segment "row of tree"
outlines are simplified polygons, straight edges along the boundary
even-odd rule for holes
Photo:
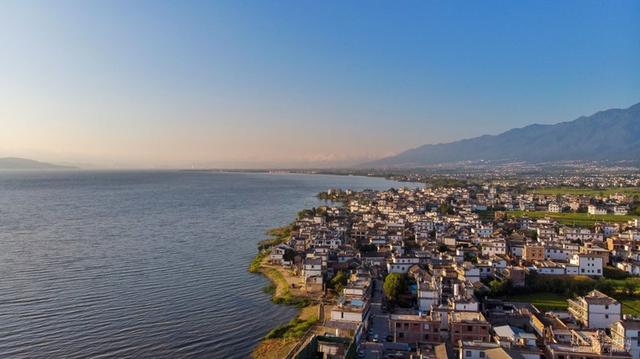
[[[630,296],[635,295],[638,285],[637,281],[631,278],[623,281],[621,285],[614,280],[602,278],[596,279],[592,279],[587,277],[549,276],[539,275],[534,272],[532,272],[526,276],[524,288],[515,288],[509,280],[502,281],[495,279],[491,280],[486,283],[489,288],[489,293],[479,293],[482,295],[489,295],[495,297],[506,296],[516,294],[539,293],[543,292],[560,294],[569,297],[584,295],[590,291],[596,289],[608,295],[615,295],[619,287],[623,294]]]

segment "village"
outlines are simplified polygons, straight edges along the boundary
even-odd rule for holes
[[[274,330],[267,337],[275,347],[281,344],[279,356],[291,358],[335,358],[586,359],[597,358],[640,359],[640,277],[640,228],[638,180],[611,178],[599,188],[544,187],[539,179],[523,184],[495,180],[480,184],[445,185],[358,192],[333,188],[318,195],[327,205],[301,211],[295,221],[262,246],[255,267],[277,284],[272,289],[274,300],[303,307],[304,316]]]

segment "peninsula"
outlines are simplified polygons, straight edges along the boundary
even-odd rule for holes
[[[456,178],[425,180],[425,188],[412,189],[402,188],[383,191],[330,189],[317,195],[330,205],[300,211],[292,224],[269,231],[270,239],[259,243],[259,251],[249,270],[266,275],[273,283],[264,291],[272,295],[273,302],[301,307],[298,317],[268,333],[252,355],[257,358],[302,358],[326,355],[337,358],[416,357],[452,358],[473,353],[485,358],[498,353],[504,358],[539,358],[566,359],[574,352],[590,352],[589,358],[631,359],[640,352],[640,348],[626,339],[633,334],[626,329],[640,327],[640,297],[639,293],[640,251],[635,244],[640,240],[640,174],[541,175],[514,178],[494,171],[473,180]]]

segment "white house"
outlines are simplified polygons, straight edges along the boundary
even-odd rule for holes
[[[578,252],[578,249],[572,249],[555,245],[557,246],[549,246],[545,247],[544,251],[544,255],[545,259],[549,260],[560,261],[568,261],[572,256]]]
[[[506,254],[506,241],[503,239],[493,239],[491,240],[486,240],[481,243],[482,251],[482,256],[490,257],[496,255],[502,255]]]
[[[616,264],[617,268],[622,270],[632,275],[640,275],[640,263],[638,262],[620,262]]]
[[[598,207],[594,205],[589,205],[588,208],[588,214],[593,215],[606,215],[607,213],[606,209]]]
[[[565,275],[566,273],[565,267],[558,263],[552,261],[548,261],[536,261],[534,267],[537,273],[545,275]]]
[[[611,326],[611,337],[615,346],[620,349],[624,349],[630,353],[633,359],[640,359],[640,320],[624,320],[614,322]]]
[[[351,300],[344,301],[333,307],[331,311],[331,320],[340,321],[352,322],[359,323],[364,322],[368,319],[369,311],[369,305],[368,301],[355,299]]]
[[[584,228],[560,227],[560,235],[563,235],[567,240],[571,240],[588,241],[595,240],[602,241],[603,239],[602,234],[593,232],[590,229]]]
[[[305,281],[310,277],[317,276],[322,276],[322,258],[306,258],[304,261],[303,270],[303,274]]]
[[[614,216],[615,215],[627,215],[628,213],[628,208],[625,206],[615,206],[613,209]]]
[[[285,244],[280,244],[274,247],[273,247],[269,256],[269,261],[272,263],[276,264],[285,265],[290,264],[290,261],[286,261],[284,258],[286,252],[289,251],[293,251],[293,249],[289,246]]]
[[[440,301],[439,292],[436,287],[430,283],[426,283],[422,282],[418,287],[417,296],[418,300],[418,304],[419,310],[425,312],[431,310],[432,306],[438,306]]]
[[[593,290],[583,297],[580,297],[574,300],[567,300],[569,313],[580,323],[584,326],[590,329],[604,329],[608,328],[615,322],[621,320],[621,304],[616,300],[608,296],[597,290]]]
[[[469,282],[474,283],[481,281],[481,276],[480,269],[474,265],[470,262],[464,262],[456,267],[459,277],[462,276],[464,280],[468,280]]]
[[[390,273],[407,273],[410,267],[414,265],[419,264],[420,259],[416,257],[399,257],[393,256],[387,264],[387,271]]]
[[[475,228],[473,229],[478,236],[484,238],[490,237],[493,232],[493,227],[490,225],[484,225],[477,228]]]
[[[578,266],[578,270],[580,275],[597,276],[603,276],[603,257],[591,254],[574,254],[570,260],[570,263]]]
[[[562,266],[564,267],[566,276],[567,275],[578,275],[579,273],[579,266],[571,264],[563,264]]]
[[[562,209],[561,206],[554,202],[550,202],[548,206],[548,211],[554,213],[560,213]]]

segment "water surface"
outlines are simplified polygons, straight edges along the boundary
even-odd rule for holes
[[[263,335],[278,323],[287,321],[296,313],[293,308],[271,304],[269,296],[260,291],[268,282],[262,276],[248,273],[246,269],[266,229],[289,223],[300,209],[320,205],[314,194],[332,187],[385,189],[402,184],[377,178],[334,176],[192,172],[10,172],[0,172],[0,358],[246,358]]]

